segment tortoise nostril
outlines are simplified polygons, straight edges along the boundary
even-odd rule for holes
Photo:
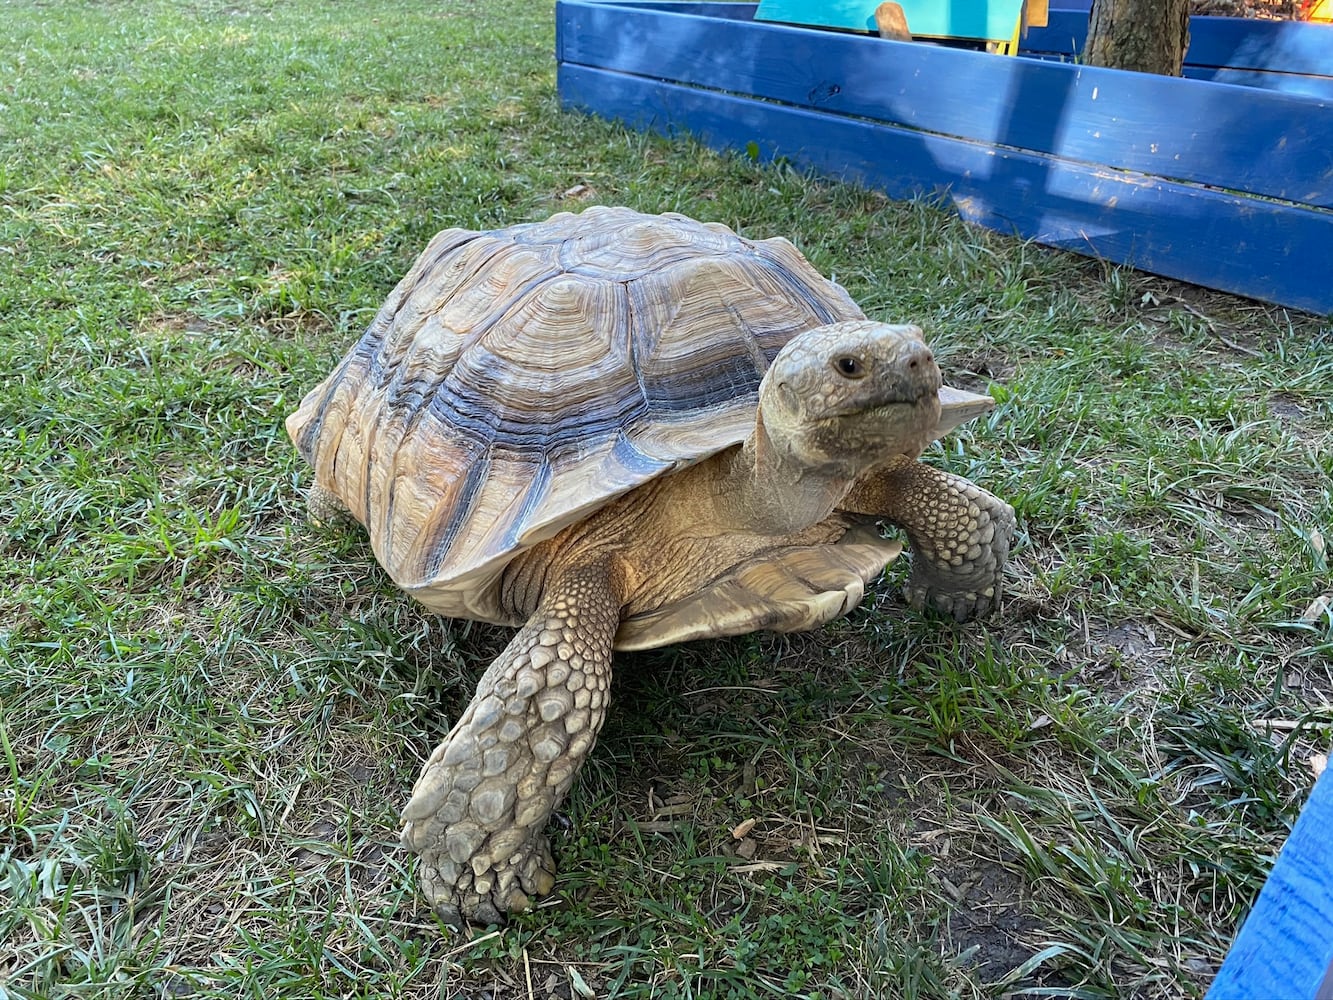
[[[930,368],[934,362],[933,352],[924,344],[915,344],[908,350],[906,358],[906,369],[914,373],[923,368]]]

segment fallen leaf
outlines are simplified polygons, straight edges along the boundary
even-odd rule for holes
[[[761,872],[769,872],[780,871],[787,867],[786,863],[771,861],[760,861],[736,866],[728,870],[738,873]]]
[[[591,186],[581,183],[569,188],[563,192],[562,197],[569,199],[582,199],[588,197],[592,192]]]
[[[1320,595],[1314,599],[1301,615],[1299,620],[1306,624],[1316,624],[1333,606],[1333,592],[1329,592]]]
[[[1328,757],[1326,754],[1313,754],[1309,759],[1309,763],[1313,771],[1315,778],[1319,778],[1327,767]]]
[[[946,877],[940,875],[940,883],[950,897],[956,902],[961,902],[967,894],[967,886],[961,888]]]
[[[732,837],[737,840],[741,840],[753,829],[756,824],[756,820],[751,818],[742,822],[731,830]]]
[[[1309,538],[1311,546],[1315,553],[1321,557],[1325,554],[1325,542],[1321,532],[1316,528],[1310,530]]]
[[[566,965],[565,968],[572,990],[579,996],[585,998],[592,998],[596,995],[586,982],[576,968],[570,965]]]
[[[672,820],[652,821],[640,821],[628,820],[629,824],[640,832],[647,833],[661,833],[666,834],[680,832],[686,828],[687,824]]]

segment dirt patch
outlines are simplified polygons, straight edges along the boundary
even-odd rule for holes
[[[1154,688],[1159,668],[1171,658],[1174,649],[1168,636],[1164,636],[1156,623],[1148,620],[1131,620],[1113,624],[1088,622],[1085,618],[1069,648],[1071,657],[1082,655],[1083,662],[1078,668],[1081,682],[1111,694]]]
[[[1268,397],[1268,410],[1272,417],[1284,431],[1303,444],[1319,450],[1330,435],[1329,423],[1322,419],[1317,405],[1307,400],[1302,400],[1283,392],[1275,392]]]
[[[538,960],[526,955],[517,975],[495,971],[489,976],[487,986],[478,985],[467,990],[465,995],[476,1000],[566,1000],[578,1000],[581,996],[595,995],[592,991],[601,985],[600,980],[590,973],[580,973],[570,965]],[[579,976],[576,987],[573,977]]]
[[[1284,687],[1288,693],[1297,697],[1301,703],[1312,706],[1333,706],[1333,665],[1321,658],[1313,657],[1294,659],[1287,666],[1284,680]]]
[[[945,867],[937,873],[943,890],[955,902],[946,917],[945,930],[947,945],[968,964],[973,965],[986,980],[993,981],[1006,975],[1031,957],[1035,949],[1024,940],[1044,926],[1028,912],[1024,878],[997,865],[979,865],[962,869]]]
[[[1275,393],[1269,397],[1269,410],[1287,429],[1294,429],[1302,426],[1309,417],[1300,404],[1300,401],[1291,396],[1284,393]]]

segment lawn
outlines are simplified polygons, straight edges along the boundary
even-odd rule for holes
[[[0,12],[0,384],[0,998],[279,997],[1197,997],[1208,985],[1299,810],[1332,729],[1333,327],[1326,321],[1191,288],[973,229],[937,210],[643,136],[557,108],[550,7],[507,0],[400,0],[378,4],[11,0]],[[492,228],[598,203],[683,212],[760,237],[787,235],[877,318],[921,323],[955,384],[989,389],[1001,405],[926,456],[1011,500],[1021,521],[1001,612],[967,627],[911,613],[898,597],[899,565],[855,614],[812,635],[745,637],[619,657],[612,714],[551,835],[562,874],[556,895],[502,929],[450,932],[420,903],[396,818],[420,767],[507,638],[503,630],[432,618],[394,590],[356,533],[306,525],[303,466],[283,432],[283,418],[347,348],[434,231],[451,226]]]

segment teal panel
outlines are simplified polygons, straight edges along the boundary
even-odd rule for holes
[[[1012,37],[1022,10],[1022,0],[898,0],[905,13],[910,31],[915,36],[1007,40]],[[760,0],[756,20],[840,28],[876,32],[874,15],[880,0]]]

